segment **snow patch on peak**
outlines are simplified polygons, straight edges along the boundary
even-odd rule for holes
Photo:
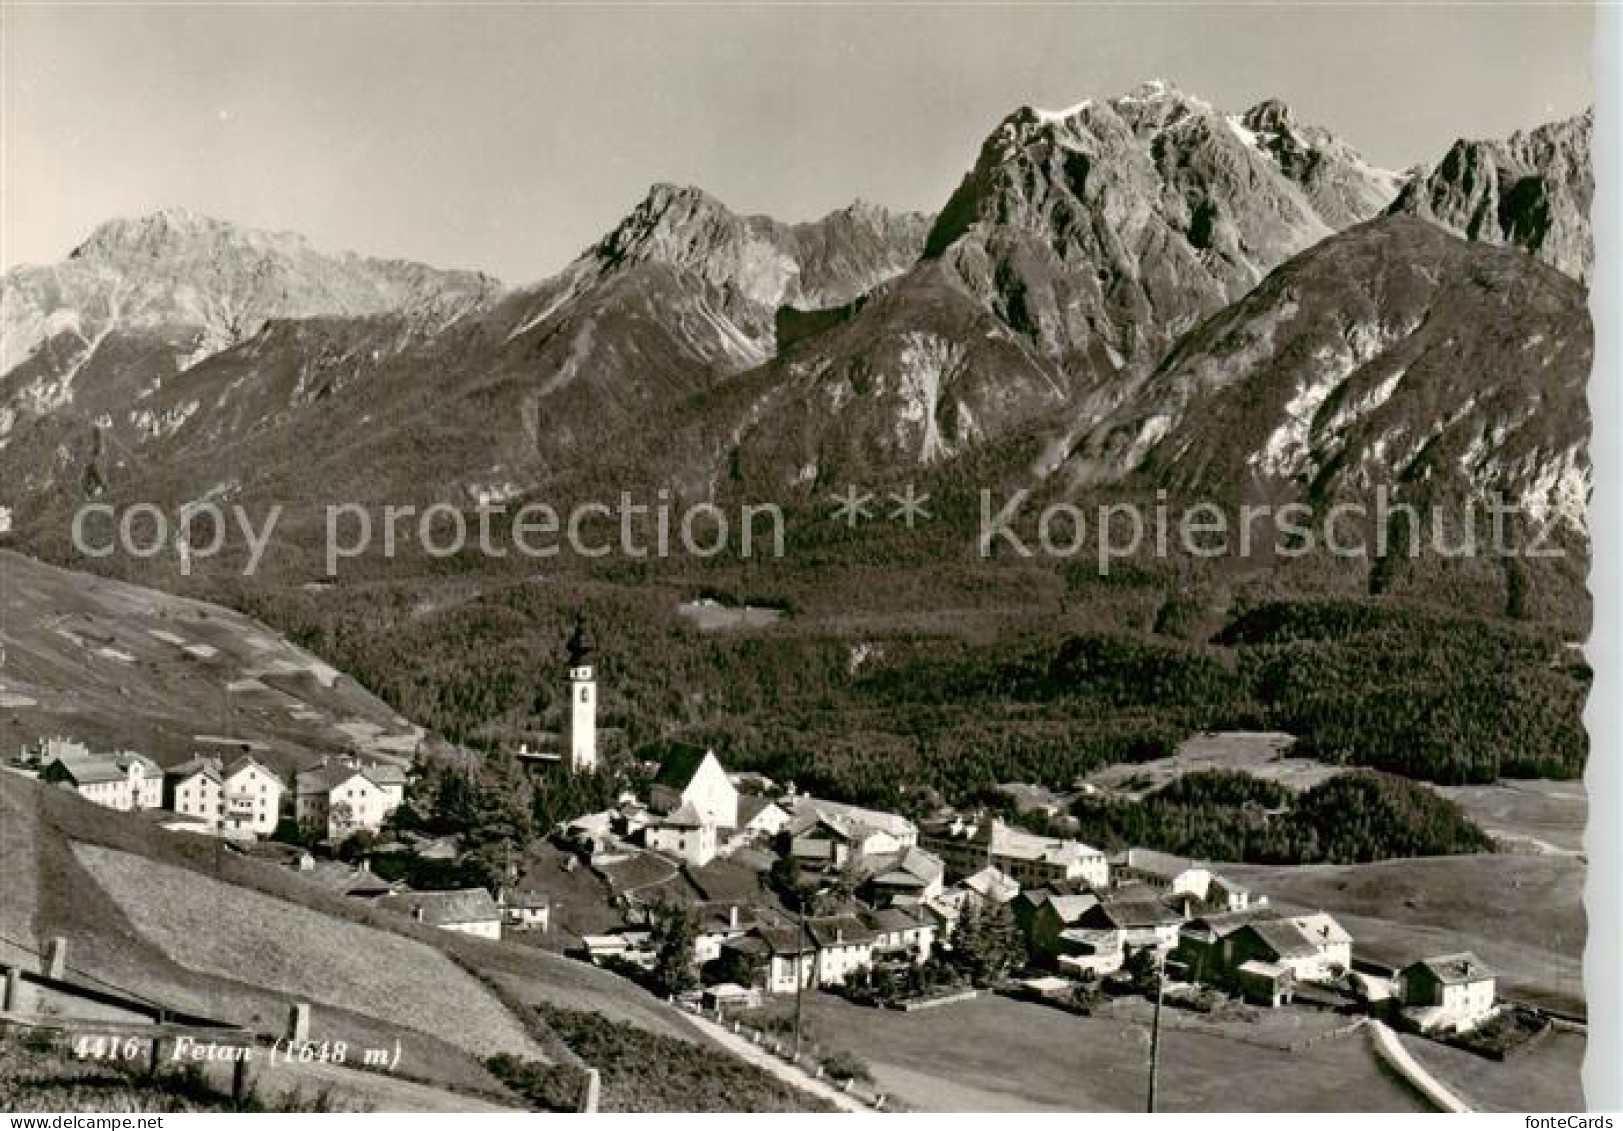
[[[1028,107],[1039,122],[1047,124],[1058,124],[1066,121],[1089,109],[1093,106],[1093,101],[1090,97],[1064,109],[1054,110],[1032,107]]]

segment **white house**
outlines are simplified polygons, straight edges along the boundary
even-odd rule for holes
[[[751,839],[762,838],[768,839],[774,837],[789,825],[791,818],[787,811],[770,799],[754,795],[742,794],[738,801],[738,833]]]
[[[197,756],[170,769],[164,778],[168,809],[182,816],[200,822],[210,829],[219,829],[224,821],[224,803],[222,770],[219,759],[211,756]]]
[[[143,755],[128,750],[105,756],[92,754],[84,745],[61,739],[50,739],[43,745],[41,780],[68,786],[84,798],[102,806],[123,811],[159,808],[162,803],[163,772],[155,762]]]
[[[855,970],[872,966],[877,933],[854,915],[845,914],[825,917],[807,917],[804,928],[817,946],[815,981],[818,986],[841,985]]]
[[[691,802],[685,802],[677,809],[644,828],[645,843],[649,849],[677,857],[696,866],[702,866],[716,857],[718,849],[718,832],[716,824],[706,819]]]
[[[922,910],[893,907],[864,913],[861,920],[874,933],[873,950],[875,956],[921,964],[928,960],[936,943],[939,929],[934,919]]]
[[[1315,960],[1300,964],[1296,969],[1296,976],[1303,981],[1326,981],[1352,970],[1352,936],[1329,915],[1323,912],[1295,917],[1289,920],[1316,948],[1317,956]]]
[[[225,799],[225,822],[228,827],[265,836],[273,835],[279,822],[285,784],[276,773],[250,755],[244,755],[225,769],[222,780]]]
[[[398,767],[382,764],[364,764],[352,759],[327,761],[299,773],[296,778],[295,816],[301,826],[322,831],[331,839],[340,840],[361,831],[377,831],[386,819],[403,801],[405,774]]]
[[[733,829],[739,826],[739,793],[713,752],[694,746],[681,746],[669,753],[663,761],[650,787],[650,808],[663,815],[669,815],[690,805],[698,818],[715,827]]]
[[[1495,974],[1469,951],[1427,958],[1403,968],[1396,977],[1399,1000],[1423,1031],[1463,1031],[1474,1027],[1493,1015],[1496,986]]]

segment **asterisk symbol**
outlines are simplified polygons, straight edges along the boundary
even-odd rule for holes
[[[930,500],[930,495],[926,493],[917,493],[910,482],[902,494],[892,493],[888,497],[898,505],[890,513],[889,518],[903,520],[909,529],[913,528],[916,519],[929,520],[932,516],[923,505]]]
[[[829,517],[845,521],[849,528],[854,529],[860,520],[873,517],[867,505],[873,498],[872,494],[862,491],[854,485],[849,485],[843,494],[834,494],[830,496],[838,505]]]

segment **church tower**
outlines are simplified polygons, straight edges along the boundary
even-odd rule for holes
[[[569,765],[571,772],[592,772],[596,767],[596,686],[593,666],[594,644],[582,621],[578,620],[568,644],[570,699],[570,728]]]

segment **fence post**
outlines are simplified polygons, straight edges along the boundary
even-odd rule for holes
[[[54,936],[48,942],[45,968],[44,973],[46,977],[57,980],[64,980],[66,972],[67,940],[61,936]]]
[[[233,1103],[240,1106],[248,1090],[249,1076],[249,1062],[246,1055],[240,1055],[235,1061],[233,1067],[231,1096]],[[240,1049],[238,1054],[246,1054],[248,1050]]]
[[[594,1068],[587,1068],[581,1094],[578,1111],[582,1113],[596,1113],[599,1107],[601,1083],[599,1071]]]
[[[22,976],[21,967],[6,967],[3,1008],[7,1012],[23,1012],[26,989]]]

